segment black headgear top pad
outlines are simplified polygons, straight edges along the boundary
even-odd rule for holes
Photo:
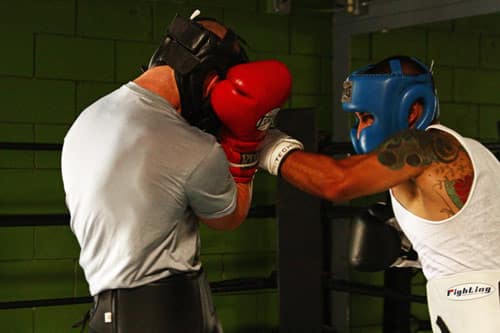
[[[203,96],[203,85],[208,73],[216,72],[221,78],[225,77],[227,71],[230,67],[240,63],[249,62],[243,47],[237,47],[240,38],[228,28],[223,40],[214,33],[204,28],[198,21],[218,21],[207,18],[197,18],[191,21],[176,14],[168,29],[166,35],[159,47],[154,53],[149,63],[148,68],[164,65],[168,65],[174,69],[177,84],[181,100],[181,114],[190,124],[210,133],[215,134],[219,126],[219,122],[211,107],[208,98]]]

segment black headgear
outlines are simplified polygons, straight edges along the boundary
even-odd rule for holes
[[[242,40],[232,31],[228,29],[223,39],[202,26],[198,21],[218,21],[210,18],[185,19],[177,14],[174,18],[167,30],[166,35],[159,47],[154,53],[149,63],[148,68],[164,65],[173,67],[181,101],[181,114],[190,124],[210,133],[215,134],[220,126],[220,122],[213,110],[208,97],[203,97],[203,85],[209,73],[215,72],[223,79],[228,69],[237,64],[248,62],[247,55],[242,47],[237,48],[237,43]]]

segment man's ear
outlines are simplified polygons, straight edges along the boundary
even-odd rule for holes
[[[420,101],[415,101],[410,108],[409,114],[408,117],[408,122],[409,128],[413,128],[416,122],[422,115],[424,106],[422,102]]]
[[[210,95],[211,91],[215,85],[219,80],[219,78],[218,74],[214,71],[214,72],[209,73],[206,78],[203,85],[203,97],[207,97]]]

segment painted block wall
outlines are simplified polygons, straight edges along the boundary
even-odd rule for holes
[[[435,23],[384,32],[379,32],[354,36],[351,43],[351,67],[354,69],[366,64],[379,61],[388,56],[399,54],[416,56],[428,64],[434,59],[434,75],[441,107],[441,122],[466,136],[478,139],[483,142],[498,142],[500,139],[497,127],[500,120],[500,59],[499,55],[500,37],[500,13]],[[351,332],[382,332],[383,313],[381,300],[372,297],[354,296],[351,300]],[[383,286],[383,273],[368,274],[352,272],[352,280]],[[425,294],[425,278],[418,273],[412,281],[412,293],[421,295]],[[419,319],[428,319],[427,309],[426,305],[412,304],[412,314]]]
[[[327,1],[294,1],[292,15],[284,16],[267,13],[265,1],[252,0],[238,1],[219,0],[123,1],[7,0],[0,3],[0,34],[5,52],[0,52],[0,93],[3,102],[0,108],[0,141],[19,142],[61,142],[68,127],[83,108],[99,97],[138,75],[140,65],[145,64],[157,44],[165,26],[175,12],[187,15],[197,6],[205,15],[214,16],[231,26],[247,40],[252,59],[279,58],[289,65],[294,75],[293,93],[288,103],[288,107],[316,106],[319,129],[329,131],[331,76],[330,17],[313,10],[330,5]],[[483,17],[464,19],[381,33],[355,36],[352,46],[353,68],[395,53],[415,54],[426,61],[435,60],[436,83],[441,101],[443,122],[468,135],[487,141],[499,140],[495,125],[500,117],[500,101],[495,89],[500,68],[497,53],[500,31],[497,14]],[[67,227],[0,228],[0,301],[88,295],[87,287],[77,262],[78,245]],[[2,150],[0,154],[0,213],[65,213],[58,153]],[[239,230],[229,233],[214,232],[202,226],[202,257],[212,281],[230,278],[267,275],[276,268],[276,225],[272,219],[249,219]],[[227,332],[265,332],[277,327],[277,297],[274,291],[215,296],[216,305]],[[78,320],[86,305],[0,311],[0,320],[5,332],[68,332],[69,325]],[[351,314],[352,332],[379,332],[382,316],[380,299],[353,296]],[[259,172],[255,186],[254,199],[255,205],[273,203],[275,196],[275,179]],[[368,276],[354,275],[353,279],[381,284],[382,278],[376,274]],[[423,292],[424,279],[420,276],[414,279],[415,292]],[[426,315],[424,307],[416,306],[414,312],[420,318]]]
[[[3,41],[0,56],[0,142],[26,142],[61,143],[68,128],[80,112],[93,101],[140,74],[140,66],[145,65],[159,42],[165,28],[175,13],[189,15],[194,8],[201,8],[203,15],[217,18],[233,28],[247,40],[250,57],[254,59],[277,58],[288,64],[294,76],[293,94],[287,103],[288,108],[318,107],[318,127],[328,130],[330,122],[331,68],[331,17],[314,10],[329,5],[329,0],[295,1],[291,15],[277,15],[268,11],[268,4],[265,0],[217,1],[199,0],[117,1],[105,0],[5,0],[0,2],[0,37]],[[88,295],[87,285],[78,263],[79,246],[67,226],[0,228],[0,302]],[[41,152],[0,150],[0,214],[66,213],[59,165],[60,154],[56,152]],[[241,277],[266,276],[276,269],[276,225],[274,219],[250,219],[237,231],[224,233],[212,231],[202,225],[202,258],[211,281]],[[215,296],[215,303],[226,332],[270,332],[278,326],[278,299],[275,290]],[[79,320],[89,305],[79,305],[10,310],[0,310],[1,332],[14,333],[41,333],[72,332],[71,324]],[[254,205],[275,203],[276,181],[271,177],[259,172],[255,184]]]

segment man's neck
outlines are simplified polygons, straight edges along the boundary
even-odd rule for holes
[[[173,69],[168,66],[157,66],[149,69],[140,76],[134,80],[134,83],[162,97],[166,100],[180,113],[180,99]]]

